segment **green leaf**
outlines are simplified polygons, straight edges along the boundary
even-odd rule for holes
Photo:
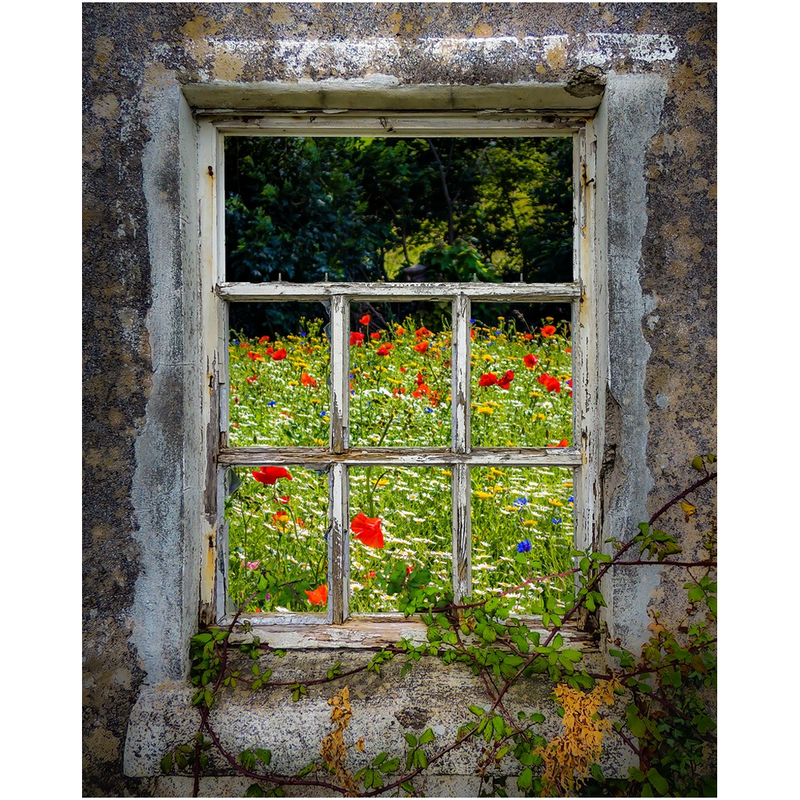
[[[702,456],[698,455],[692,460],[691,465],[694,469],[700,472],[704,472],[704,462]]]
[[[171,770],[172,764],[172,753],[167,753],[161,761],[160,766],[162,773],[168,774]]]
[[[405,733],[405,739],[409,746],[414,747],[417,745],[417,740],[414,735],[410,733]]]
[[[668,783],[654,767],[647,771],[647,778],[656,790],[662,795],[667,794],[669,788]]]
[[[468,708],[470,712],[477,716],[482,716],[486,713],[484,709],[480,707],[471,704]]]
[[[435,739],[435,735],[431,728],[427,728],[419,738],[419,744],[422,745],[431,742]]]
[[[644,736],[646,732],[646,726],[643,720],[638,715],[634,706],[628,709],[627,720],[627,725],[632,734],[638,738],[640,738]]]
[[[526,768],[520,774],[517,780],[517,784],[519,789],[526,791],[531,788],[533,780],[532,770],[530,768]]]
[[[399,758],[394,758],[386,761],[380,766],[380,770],[385,774],[394,773],[399,767]]]
[[[244,796],[247,797],[263,797],[268,796],[264,790],[258,783],[254,783],[249,786],[246,790]]]
[[[254,751],[257,758],[266,766],[270,765],[271,759],[271,751],[267,749],[259,748]]]

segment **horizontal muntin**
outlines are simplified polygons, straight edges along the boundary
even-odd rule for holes
[[[298,447],[283,448],[265,447],[235,447],[221,449],[217,459],[219,466],[230,466],[293,465],[299,467],[322,468],[338,463],[348,466],[388,466],[411,467],[444,466],[463,464],[471,467],[494,466],[522,467],[531,466],[576,467],[583,463],[581,451],[575,447],[557,448],[476,448],[468,453],[456,453],[447,448],[352,448],[341,454],[335,454],[324,448]]]
[[[416,300],[447,300],[462,295],[477,301],[507,300],[511,302],[568,302],[581,297],[581,285],[577,283],[534,284],[528,283],[486,283],[478,282],[456,283],[367,283],[329,282],[301,284],[283,281],[258,283],[219,283],[215,289],[220,298],[233,302],[274,302],[290,300],[325,300],[337,295],[365,300],[397,302],[410,302]]]

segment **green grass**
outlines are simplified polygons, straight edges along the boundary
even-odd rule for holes
[[[292,480],[281,478],[272,486],[257,482],[248,468],[235,468],[226,510],[229,529],[231,601],[237,605],[259,588],[268,595],[250,604],[250,610],[322,611],[325,605],[312,605],[306,593],[327,582],[327,477],[308,469],[289,468]],[[472,470],[472,568],[474,597],[505,591],[516,600],[515,613],[526,613],[536,594],[557,587],[563,579],[529,582],[536,577],[569,570],[572,539],[572,470],[567,468],[477,468]],[[427,331],[408,321],[377,332],[372,325],[355,324],[352,330],[365,336],[351,347],[351,446],[450,446],[450,330]],[[475,322],[472,344],[472,441],[474,446],[555,446],[571,437],[571,353],[566,329],[521,332],[501,317],[491,327]],[[351,536],[351,609],[353,613],[396,611],[398,599],[385,591],[392,566],[402,561],[408,570],[431,571],[431,581],[451,582],[451,533],[450,470],[439,468],[361,468],[350,469],[350,518],[362,513],[381,520],[384,548],[371,547]],[[310,446],[328,447],[330,357],[321,321],[301,321],[299,334],[260,340],[231,337],[231,445]]]

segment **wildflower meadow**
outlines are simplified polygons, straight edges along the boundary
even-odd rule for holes
[[[325,472],[266,464],[256,469],[237,467],[229,471],[226,515],[229,531],[229,594],[235,606],[257,593],[247,609],[252,612],[325,611],[327,600],[328,483]],[[540,595],[556,597],[566,578],[557,577],[572,567],[573,495],[571,468],[473,468],[471,472],[472,562],[473,597],[502,593],[515,600],[514,613],[525,614]],[[389,468],[375,466],[350,468],[350,607],[353,614],[397,611],[397,599],[391,588],[402,572],[408,583],[451,582],[451,472],[444,468]],[[432,330],[411,319],[387,324],[385,316],[367,313],[353,319],[350,342],[350,446],[446,447],[450,446],[451,331],[446,317]],[[472,443],[474,447],[565,447],[572,443],[571,341],[568,323],[546,319],[535,327],[513,318],[472,319],[471,394]],[[230,344],[230,445],[328,448],[330,351],[322,320],[300,319],[298,333],[247,338],[233,331]]]

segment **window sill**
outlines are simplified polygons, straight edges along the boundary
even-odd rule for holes
[[[229,640],[234,644],[248,644],[257,636],[260,642],[276,649],[306,649],[327,648],[378,649],[397,645],[403,639],[417,645],[427,642],[427,626],[416,616],[406,618],[399,614],[380,614],[355,616],[342,625],[324,624],[324,615],[299,615],[295,618],[287,616],[251,615],[241,618],[239,622],[249,622],[251,627],[248,631],[235,631]],[[566,625],[560,632],[566,644],[581,650],[596,651],[596,645],[591,635],[578,630],[574,625]],[[548,633],[537,616],[522,618],[531,630],[538,631],[544,641]]]

